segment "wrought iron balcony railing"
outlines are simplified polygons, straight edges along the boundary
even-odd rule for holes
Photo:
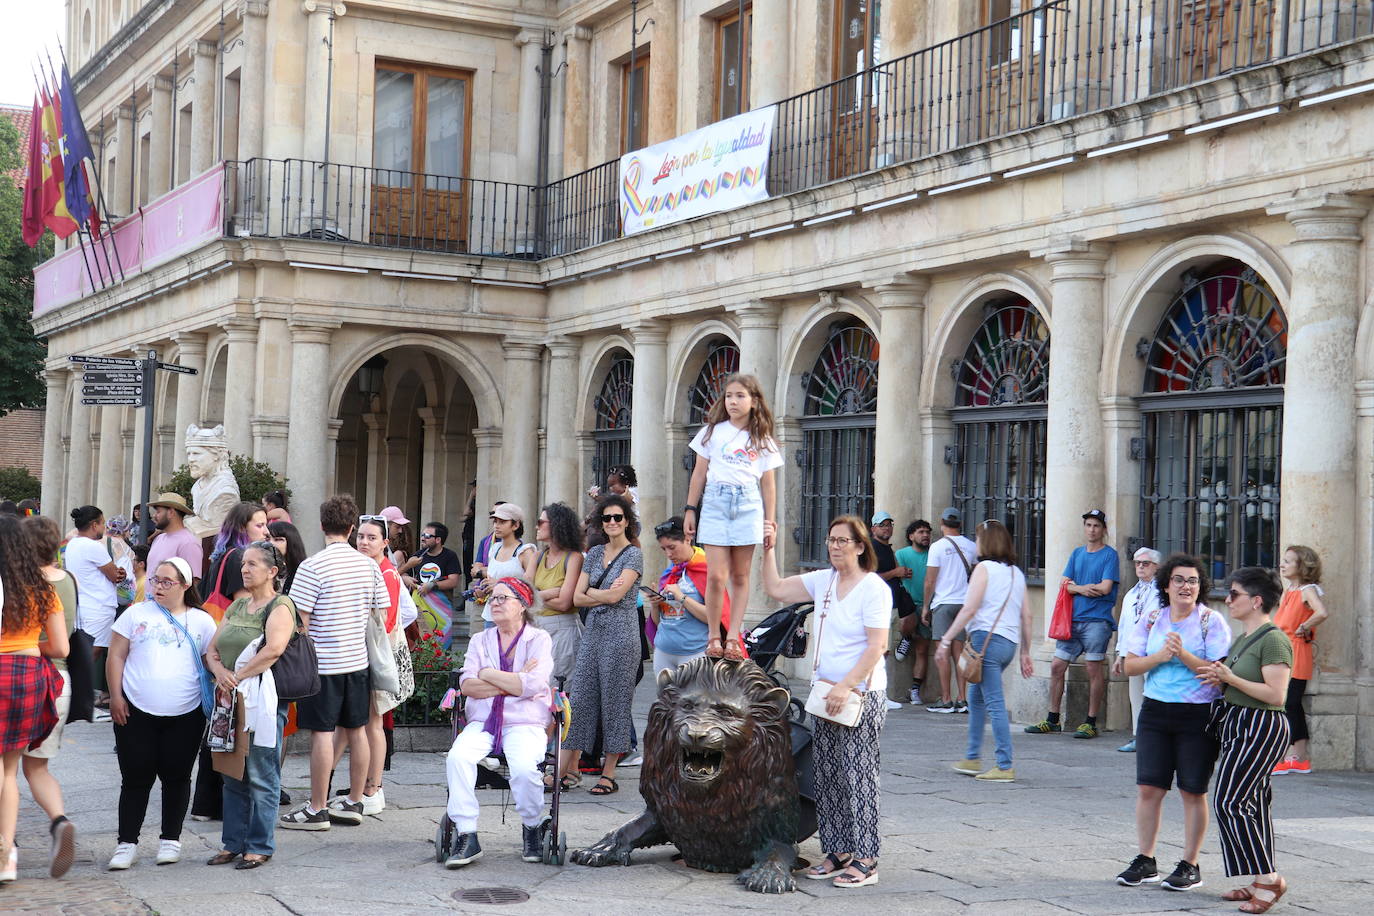
[[[858,174],[946,152],[1033,127],[1121,105],[1189,85],[1374,34],[1374,0],[1051,0],[1014,16],[780,101],[769,157],[769,193],[785,195]],[[226,231],[233,236],[310,237],[384,247],[460,252],[506,258],[537,259],[581,250],[620,236],[617,159],[541,187],[299,160],[254,160],[229,165],[226,182]]]

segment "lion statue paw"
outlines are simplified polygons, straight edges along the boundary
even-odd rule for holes
[[[774,861],[767,861],[751,867],[738,874],[735,880],[751,891],[768,894],[778,894],[794,891],[797,885],[791,873]]]
[[[616,865],[628,866],[630,862],[631,847],[618,841],[612,836],[608,836],[590,847],[572,850],[569,855],[571,861],[576,864],[591,867],[602,867]]]

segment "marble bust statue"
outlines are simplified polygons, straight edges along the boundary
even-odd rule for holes
[[[186,519],[186,525],[198,539],[217,535],[227,514],[241,500],[238,486],[228,464],[229,454],[224,427],[202,428],[192,423],[187,429],[185,441],[187,463],[193,479],[192,496],[194,515]]]

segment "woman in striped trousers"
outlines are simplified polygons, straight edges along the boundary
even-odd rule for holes
[[[1235,641],[1226,662],[1215,662],[1201,667],[1198,678],[1225,688],[1219,718],[1221,746],[1214,792],[1214,807],[1227,876],[1253,876],[1252,884],[1224,893],[1223,900],[1241,901],[1240,912],[1265,913],[1286,893],[1287,883],[1274,866],[1271,773],[1289,744],[1290,728],[1284,707],[1293,660],[1292,645],[1284,633],[1272,624],[1269,616],[1282,594],[1282,585],[1273,573],[1255,566],[1238,569],[1229,580],[1226,601],[1231,616],[1245,631]]]

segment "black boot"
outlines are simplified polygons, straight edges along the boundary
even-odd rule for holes
[[[522,860],[526,862],[535,863],[542,861],[542,853],[543,843],[549,821],[546,819],[538,825],[531,827],[522,825],[523,845]]]
[[[474,861],[483,855],[477,833],[455,833],[453,844],[449,855],[445,862],[445,867],[451,869],[460,868]]]

